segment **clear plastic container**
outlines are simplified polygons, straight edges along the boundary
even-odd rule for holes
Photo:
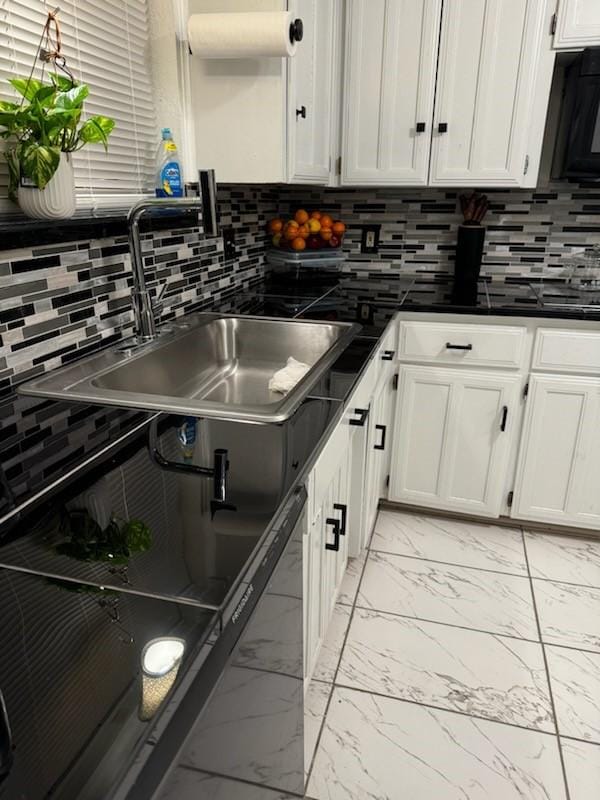
[[[295,270],[299,267],[303,267],[321,269],[333,269],[338,270],[346,259],[346,253],[340,248],[327,248],[329,249],[297,251],[269,249],[266,254],[266,262],[278,270],[284,271],[286,269]]]

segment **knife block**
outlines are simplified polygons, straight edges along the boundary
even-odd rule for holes
[[[485,235],[485,227],[478,225],[458,225],[458,231],[454,275],[454,285],[453,298],[454,302],[466,305],[476,305],[477,301],[478,285],[484,247]]]

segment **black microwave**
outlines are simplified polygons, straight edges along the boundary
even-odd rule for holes
[[[600,47],[586,48],[570,67],[567,76],[564,112],[567,116],[565,123],[568,131],[562,173],[564,177],[592,180],[600,180]]]

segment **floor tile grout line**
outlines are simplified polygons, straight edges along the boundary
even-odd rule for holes
[[[312,756],[310,765],[306,775],[305,786],[307,790],[310,781],[321,740],[334,691],[336,678],[341,660],[354,614],[357,599],[360,589],[369,555],[369,549],[367,545],[366,554],[358,582],[350,614],[338,660],[331,683],[331,688],[324,713],[321,722],[321,724]]]
[[[544,642],[542,638],[542,633],[535,595],[533,579],[531,573],[524,529],[521,526],[521,533],[530,585],[530,589],[534,613],[542,650],[550,701],[555,724],[556,738],[566,794],[566,800],[570,800],[570,793],[565,762],[561,744],[557,713],[552,689],[552,685],[548,661]]]
[[[273,792],[282,792],[280,788],[271,786],[268,784],[259,784],[246,778],[238,777],[233,777],[224,773],[207,769],[200,768],[193,765],[182,763],[176,763],[176,768],[186,771],[224,779],[229,781],[242,783],[243,785],[255,787],[261,789],[266,789]],[[292,797],[296,797],[303,800],[304,796],[290,790],[286,790]]]
[[[587,648],[577,647],[567,644],[561,644],[556,642],[548,641],[541,639],[541,641],[546,647],[564,649],[572,650],[578,652],[587,653],[593,655],[600,656],[600,649],[592,650]]]
[[[573,736],[564,734],[559,734],[559,739],[564,739],[590,745],[590,746],[600,748],[600,741],[592,740],[588,740]]]
[[[366,689],[345,683],[334,682],[333,687],[357,692],[399,702],[448,713],[480,721],[487,722],[545,735],[557,738],[555,731],[529,727],[527,726],[475,714],[471,714],[457,709],[452,709],[430,703],[423,703],[410,699],[387,694],[376,690]]]
[[[385,550],[378,548],[371,548],[370,552],[410,559],[417,561],[422,561],[430,563],[453,567],[458,567],[462,569],[473,570],[511,577],[521,578],[527,580],[529,576],[527,572],[519,573],[496,570],[484,567],[463,564],[451,561],[444,561],[431,558],[427,558],[422,556],[416,556]]]
[[[450,623],[428,618],[414,616],[372,607],[361,605],[357,603],[355,608],[362,610],[378,614],[383,614],[404,619],[409,619],[422,622],[441,625],[462,630],[491,635],[514,640],[527,642],[535,644],[541,644],[540,640],[487,630]]]
[[[457,561],[447,561],[421,556],[412,555],[384,549],[377,547],[369,547],[370,552],[380,553],[384,555],[388,555],[445,565],[452,566],[514,577],[537,580],[552,583],[562,584],[584,588],[600,590],[600,586],[596,586],[572,581],[568,581],[536,575],[531,575],[526,565],[525,572],[521,573],[464,564]],[[523,544],[524,551],[527,545]],[[532,535],[538,535],[535,531]],[[574,540],[579,537],[573,536]]]

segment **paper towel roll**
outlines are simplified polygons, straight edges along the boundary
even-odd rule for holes
[[[290,28],[295,18],[291,12],[243,12],[241,13],[205,13],[191,15],[188,24],[188,41],[193,55],[204,58],[215,59],[225,59],[267,57],[291,57],[295,55],[297,43],[290,41]]]

